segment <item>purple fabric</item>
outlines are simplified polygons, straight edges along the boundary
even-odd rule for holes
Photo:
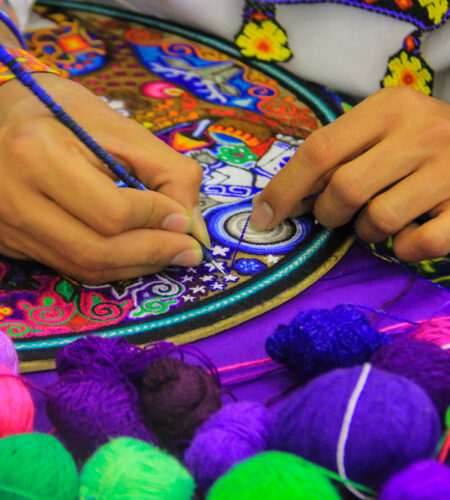
[[[278,325],[289,323],[300,310],[308,310],[314,308],[331,308],[340,304],[349,303],[382,309],[386,312],[411,321],[415,321],[436,316],[450,315],[450,292],[412,274],[396,264],[381,261],[355,245],[332,270],[312,286],[290,301],[267,313],[235,327],[219,335],[196,342],[195,345],[207,354],[218,367],[266,358],[265,347],[265,339],[273,333]],[[276,372],[273,376],[266,376],[254,382],[233,387],[233,393],[240,400],[247,400],[263,402],[281,393],[294,384],[288,374]],[[44,432],[52,428],[46,417],[44,398],[34,393],[37,410],[36,429]],[[27,377],[42,388],[56,380],[56,372],[43,372],[29,375]],[[368,313],[376,329],[395,323],[392,319]]]

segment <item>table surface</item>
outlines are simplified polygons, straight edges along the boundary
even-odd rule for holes
[[[212,337],[196,342],[195,345],[208,355],[217,367],[222,367],[267,358],[264,347],[266,338],[273,332],[277,325],[287,323],[300,311],[316,308],[330,308],[340,304],[353,304],[382,310],[387,313],[409,321],[416,321],[438,316],[450,315],[450,292],[412,273],[399,265],[383,261],[370,254],[365,250],[354,245],[333,269],[312,286],[290,301],[258,317]],[[229,388],[237,399],[264,402],[281,393],[294,383],[286,372],[269,375],[253,381],[233,385]],[[35,427],[37,431],[47,432],[52,428],[46,417],[44,397],[33,390],[37,411]],[[56,373],[51,371],[25,375],[29,380],[43,388],[56,380]],[[376,328],[382,328],[400,321],[369,312],[368,314]],[[240,369],[232,373],[228,378],[245,375]],[[229,396],[224,395],[224,404]]]

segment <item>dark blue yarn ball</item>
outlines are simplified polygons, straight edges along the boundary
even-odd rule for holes
[[[266,350],[269,356],[277,362],[285,365],[303,381],[307,381],[322,373],[341,367],[349,367],[366,362],[377,349],[391,341],[387,335],[372,328],[366,316],[353,306],[347,305],[340,305],[331,310],[315,309],[301,313],[295,317],[289,325],[279,325],[274,333],[266,340]]]

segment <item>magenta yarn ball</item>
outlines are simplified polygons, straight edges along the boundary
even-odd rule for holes
[[[440,319],[438,318],[422,322],[416,330],[411,333],[411,337],[420,340],[426,341],[434,344],[446,350],[450,350],[450,318],[444,318]]]
[[[393,476],[385,485],[382,489],[379,500],[450,500],[450,469],[445,465],[438,462],[430,461],[420,461]]]
[[[366,486],[377,489],[391,476],[398,471],[419,460],[433,457],[441,434],[441,425],[436,408],[424,390],[409,379],[366,365],[343,369],[338,369],[318,377],[302,388],[290,395],[274,416],[270,440],[274,449],[294,453],[312,462],[341,474],[345,473],[348,478]]]
[[[226,405],[202,424],[197,430],[189,448],[185,452],[185,464],[193,475],[200,490],[205,491],[220,477],[236,464],[241,461],[268,449],[270,417],[267,408],[259,403],[247,402],[239,402]]]
[[[130,437],[151,443],[156,441],[155,436],[145,425],[136,389],[132,383],[119,372],[113,369],[102,368],[88,372],[73,370],[66,373],[52,386],[48,389],[49,395],[47,401],[47,414],[67,448],[79,462],[85,460],[99,447],[115,437]]]
[[[0,364],[9,368],[13,373],[18,374],[19,370],[19,362],[17,353],[13,342],[9,336],[4,333],[0,329]]]
[[[406,337],[398,339],[388,345],[381,347],[370,359],[371,364],[392,373],[405,376],[419,385],[426,391],[435,405],[443,422],[446,411],[450,404],[450,353],[431,343]]]

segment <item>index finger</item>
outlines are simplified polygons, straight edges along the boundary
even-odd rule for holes
[[[370,148],[381,140],[389,126],[389,120],[384,113],[380,112],[380,101],[378,95],[373,95],[332,123],[314,132],[302,143],[293,157],[281,171],[274,177],[260,194],[254,205],[251,222],[258,230],[273,228],[289,216],[301,215],[311,208],[311,203],[304,199],[323,190],[332,172],[342,164],[354,158]]]

